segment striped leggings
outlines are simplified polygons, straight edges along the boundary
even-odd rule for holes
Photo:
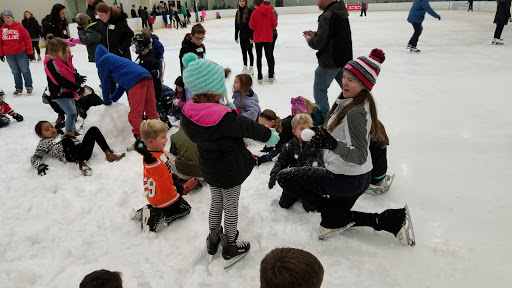
[[[235,241],[237,232],[238,212],[238,207],[241,185],[229,188],[221,188],[210,185],[211,195],[211,202],[209,214],[209,227],[210,231],[220,231],[222,222],[222,214],[224,210],[224,230],[229,242]]]

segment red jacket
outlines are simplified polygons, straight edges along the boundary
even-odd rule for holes
[[[273,31],[277,26],[277,21],[271,6],[264,5],[260,5],[253,12],[250,19],[249,27],[254,30],[254,43],[267,42],[273,42]]]
[[[27,54],[32,55],[33,53],[31,38],[27,30],[18,22],[14,22],[12,26],[7,25],[7,23],[4,23],[0,30],[1,35],[0,42],[0,56],[11,55],[20,54],[18,53],[27,52]]]
[[[7,114],[12,117],[16,114],[8,104],[2,101],[0,103],[0,115],[4,115]]]

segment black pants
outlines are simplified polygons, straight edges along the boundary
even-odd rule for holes
[[[183,23],[180,19],[178,15],[174,15],[176,16],[174,17],[176,22],[177,22],[176,28],[178,28],[180,25],[183,29],[184,26]]]
[[[273,40],[271,48],[272,54],[273,60],[274,58],[273,64],[274,62],[274,71],[275,69],[275,59],[274,54],[275,44],[278,37],[278,36],[277,32],[276,34],[273,34]]]
[[[38,56],[39,55],[40,55],[39,40],[35,41],[32,41],[32,46],[36,51]]]
[[[255,43],[257,58],[257,60],[258,80],[262,80],[263,79],[262,68],[262,54],[263,48],[265,51],[265,56],[267,60],[268,70],[268,77],[273,79],[274,75],[274,57],[272,51],[272,42],[261,42],[259,43]]]
[[[142,19],[142,28],[148,28],[148,20]]]
[[[504,28],[505,24],[496,24],[496,30],[495,28],[494,38],[500,39],[501,37],[502,32]]]
[[[250,43],[250,39],[248,38],[240,38],[240,45],[242,52],[244,66],[247,66],[247,54],[249,55],[250,65],[251,66],[253,66],[254,62],[254,56],[252,51],[253,47],[253,44]]]
[[[97,127],[93,126],[88,130],[84,136],[82,143],[75,143],[73,139],[65,137],[62,141],[63,146],[66,159],[69,162],[87,161],[91,158],[95,143],[97,143],[103,151],[112,151],[108,145],[102,133]]]
[[[469,2],[468,11],[470,10],[473,11],[473,1],[471,1]]]
[[[360,15],[362,18],[363,14],[364,13],[365,18],[366,16],[366,10],[361,10],[361,15]]]
[[[167,224],[169,224],[173,221],[177,219],[181,218],[191,213],[191,207],[189,203],[184,199],[180,196],[176,202],[164,208],[154,208],[157,209],[161,209],[163,213],[162,217],[164,217]]]
[[[413,27],[414,31],[413,35],[410,40],[408,44],[412,46],[412,47],[416,47],[418,41],[423,29],[422,27],[422,23],[415,23],[411,22],[411,24]]]

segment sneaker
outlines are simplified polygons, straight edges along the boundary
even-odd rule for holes
[[[14,93],[12,94],[14,95],[18,95],[22,93],[22,90],[16,89]]]
[[[227,268],[237,262],[245,256],[246,256],[250,249],[250,244],[248,241],[238,240],[233,241],[228,243],[227,237],[224,233],[221,236],[222,248],[223,246],[222,255],[226,261],[224,267]]]
[[[421,51],[415,47],[411,47],[410,49],[410,53],[411,52],[419,53]]]
[[[207,251],[209,255],[216,255],[217,251],[218,251],[218,247],[221,241],[221,239],[220,234],[221,236],[223,232],[222,225],[220,229],[221,230],[215,231],[217,230],[210,230],[210,234],[208,235],[206,239]]]
[[[248,72],[249,75],[254,76],[254,71],[253,66],[250,66]]]
[[[334,229],[327,228],[320,226],[317,230],[317,235],[319,240],[326,240],[331,238],[341,233],[347,229],[353,226],[356,223],[351,222],[349,223],[343,227]]]
[[[28,89],[27,88],[27,93],[30,94],[34,91],[33,90],[32,88]]]
[[[405,211],[405,216],[403,220],[401,228],[397,234],[395,235],[403,246],[409,246],[414,247],[415,245],[415,237],[411,218],[409,210],[407,205],[403,208]]]
[[[241,73],[242,74],[249,74],[249,69],[248,71],[247,65],[246,67],[244,64],[243,69]]]

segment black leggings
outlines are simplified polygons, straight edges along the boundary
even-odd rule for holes
[[[495,28],[494,38],[500,39],[501,37],[502,32],[504,28],[505,24],[496,24],[496,30]]]
[[[40,55],[39,40],[35,41],[32,41],[32,46],[36,51],[38,56],[39,55]]]
[[[252,51],[253,47],[253,44],[250,43],[250,39],[248,38],[240,38],[240,45],[242,52],[244,66],[247,66],[247,54],[249,55],[250,65],[251,66],[253,66],[254,62],[254,56]]]
[[[272,42],[261,42],[259,43],[255,43],[257,58],[257,60],[258,80],[262,80],[263,79],[262,68],[262,51],[264,48],[265,52],[265,56],[267,60],[268,70],[268,77],[273,79],[274,75],[274,58],[272,50]]]
[[[75,144],[73,139],[65,137],[62,141],[63,146],[66,159],[69,162],[86,161],[91,158],[95,143],[97,143],[103,151],[112,151],[108,145],[102,133],[97,127],[93,126],[88,130],[84,136],[82,143]]]

